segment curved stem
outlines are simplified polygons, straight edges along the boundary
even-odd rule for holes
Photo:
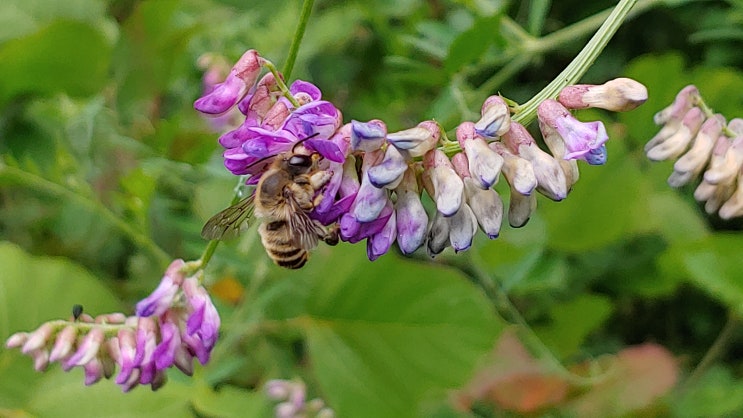
[[[100,203],[54,182],[18,168],[6,165],[0,162],[0,179],[5,179],[41,190],[51,195],[63,197],[68,200],[73,201],[111,223],[116,228],[129,238],[133,243],[149,252],[157,262],[161,264],[163,268],[170,263],[171,257],[150,238],[134,228]]]
[[[536,115],[536,109],[541,102],[547,99],[556,97],[563,87],[576,83],[585,73],[603,50],[629,13],[637,0],[620,0],[599,29],[570,64],[541,91],[519,108],[519,113],[514,116],[514,120],[526,125],[532,122]]]
[[[682,390],[690,388],[709,368],[724,352],[731,339],[734,335],[740,324],[739,319],[731,312],[725,324],[713,343],[698,364],[690,374],[683,386]]]
[[[297,54],[309,20],[314,2],[314,0],[304,0],[300,17],[292,42],[286,62],[283,69],[283,73],[286,78],[289,79],[295,63]]]

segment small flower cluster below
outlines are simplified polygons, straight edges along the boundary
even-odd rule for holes
[[[617,111],[631,110],[648,99],[645,87],[633,80],[622,78],[599,85],[567,86],[556,100],[545,100],[538,108],[539,126],[550,153],[542,150],[526,128],[511,117],[511,108],[501,96],[490,96],[483,104],[479,121],[463,121],[456,130],[456,141],[450,141],[439,124],[434,121],[424,121],[412,128],[390,133],[385,123],[376,119],[342,124],[341,112],[329,102],[322,100],[320,90],[309,82],[295,81],[288,89],[277,72],[268,73],[259,80],[261,66],[273,66],[251,49],[243,55],[224,82],[216,86],[195,102],[195,109],[207,114],[222,114],[236,105],[245,116],[244,124],[218,138],[224,150],[225,166],[235,175],[249,175],[248,184],[257,184],[274,156],[303,148],[321,155],[320,169],[330,172],[330,180],[318,192],[320,200],[308,215],[325,225],[338,224],[340,239],[353,243],[366,240],[368,259],[373,260],[386,253],[395,241],[403,253],[410,254],[425,245],[429,255],[435,256],[451,245],[457,252],[469,249],[478,227],[491,239],[499,235],[504,209],[501,198],[494,188],[502,173],[510,187],[508,222],[516,228],[525,225],[536,207],[536,191],[556,201],[563,200],[579,177],[577,159],[593,165],[605,163],[607,134],[602,122],[579,122],[569,110],[596,107]],[[421,198],[424,189],[437,206],[432,216],[424,209]]]
[[[301,380],[281,380],[277,379],[268,381],[265,385],[264,390],[269,399],[279,402],[274,409],[274,416],[277,418],[334,418],[335,414],[333,410],[327,406],[322,399],[318,398],[307,400],[306,391],[306,385]]]
[[[725,220],[743,216],[743,119],[737,118],[727,122],[722,114],[712,114],[704,103],[697,87],[689,85],[678,93],[673,103],[655,115],[654,121],[663,128],[645,145],[645,151],[648,158],[653,161],[674,160],[673,172],[668,179],[669,185],[676,188],[681,187],[695,181],[701,176],[701,181],[694,191],[694,198],[704,204],[705,211],[710,215],[716,213]]]
[[[114,381],[126,392],[139,385],[150,385],[154,391],[166,382],[165,370],[173,366],[190,376],[193,372],[193,357],[203,364],[207,362],[218,336],[220,318],[206,291],[199,283],[197,275],[186,277],[187,264],[182,260],[174,260],[168,268],[158,288],[148,297],[137,304],[137,316],[127,316],[121,313],[106,314],[94,318],[85,313],[68,321],[59,320],[47,322],[34,331],[16,333],[7,340],[6,347],[11,348],[20,348],[21,352],[33,358],[35,370],[44,371],[51,362],[59,362],[65,371],[81,366],[85,371],[85,385],[92,385],[102,378],[111,379],[118,366],[119,372]]]

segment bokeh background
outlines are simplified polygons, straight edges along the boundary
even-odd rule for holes
[[[740,222],[708,217],[691,196],[694,187],[673,191],[665,184],[673,163],[649,163],[641,148],[657,131],[651,119],[685,84],[696,83],[709,105],[729,118],[743,115],[743,1],[639,1],[638,11],[620,30],[582,81],[597,84],[618,76],[632,77],[646,84],[651,98],[639,109],[620,115],[594,111],[577,112],[581,120],[603,119],[610,133],[609,162],[601,167],[581,166],[581,178],[566,201],[556,203],[541,197],[534,217],[522,229],[503,227],[500,238],[490,241],[479,233],[471,250],[458,254],[448,251],[432,261],[422,252],[408,259],[392,251],[374,263],[367,261],[363,244],[318,248],[305,269],[290,272],[276,268],[264,254],[254,228],[219,249],[209,268],[208,286],[223,316],[222,336],[212,361],[189,378],[171,372],[171,381],[157,393],[141,387],[126,395],[108,380],[85,389],[81,371],[63,373],[56,364],[43,374],[34,372],[30,359],[0,347],[0,417],[272,416],[272,405],[260,388],[270,378],[303,379],[311,397],[321,397],[342,417],[647,416],[738,416],[743,414],[742,355],[743,351],[743,239]],[[194,111],[191,104],[201,93],[204,55],[231,63],[250,47],[282,67],[302,8],[300,1],[183,0],[3,0],[0,15],[0,340],[51,319],[69,317],[72,304],[83,304],[87,313],[127,312],[156,285],[171,258],[197,259],[206,245],[198,234],[205,220],[228,204],[237,180],[223,169],[215,126]],[[365,0],[317,0],[292,77],[312,81],[344,114],[344,121],[382,119],[393,132],[433,117],[452,131],[460,121],[478,119],[481,102],[495,92],[523,104],[567,65],[602,20],[592,16],[614,5],[613,1]]]

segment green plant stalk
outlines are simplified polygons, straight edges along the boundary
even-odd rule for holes
[[[721,355],[724,354],[725,350],[738,329],[740,325],[740,321],[735,314],[731,312],[725,324],[713,343],[707,351],[681,387],[682,392],[692,387],[698,380]]]
[[[313,8],[314,0],[304,0],[300,17],[297,27],[295,31],[289,53],[283,69],[283,73],[286,78],[289,79],[294,66],[300,45],[302,40]]]
[[[599,29],[570,64],[541,91],[524,104],[518,108],[513,120],[524,125],[530,124],[535,118],[538,105],[546,99],[557,97],[560,90],[566,86],[574,84],[583,76],[603,50],[625,19],[637,0],[621,0],[611,12]]]
[[[0,179],[4,179],[38,189],[54,196],[59,196],[77,203],[91,212],[96,214],[107,221],[120,231],[135,244],[149,252],[156,261],[164,268],[170,263],[171,257],[150,238],[133,227],[99,202],[79,194],[61,185],[15,167],[5,165],[0,162]]]

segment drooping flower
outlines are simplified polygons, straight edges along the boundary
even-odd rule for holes
[[[502,97],[495,95],[489,97],[485,100],[481,109],[481,119],[474,124],[474,128],[478,135],[488,139],[494,139],[509,131],[511,120],[509,107]]]
[[[194,107],[201,112],[211,114],[220,114],[227,111],[241,100],[256,81],[264,61],[255,50],[247,50],[233,67],[224,82],[217,85],[208,93],[194,103]]]
[[[617,112],[622,112],[634,109],[641,105],[647,101],[648,95],[646,87],[642,84],[632,79],[626,78],[617,78],[600,85],[573,85],[567,86],[561,90],[558,99],[559,102],[569,109],[599,108]]]
[[[565,147],[565,153],[562,158],[567,160],[574,159],[581,159],[593,165],[605,164],[606,158],[604,143],[609,139],[604,126],[601,121],[587,122],[580,122],[561,104],[557,100],[547,99],[538,106],[537,112],[540,128],[545,138],[553,136],[553,132],[557,133],[564,143]]]

